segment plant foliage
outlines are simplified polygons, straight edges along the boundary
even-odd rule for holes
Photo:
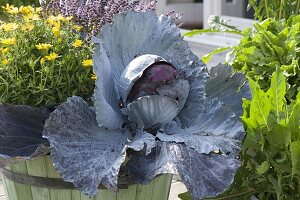
[[[300,111],[300,93],[298,93],[297,98],[289,105],[285,99],[286,87],[286,79],[282,72],[278,70],[273,73],[271,83],[271,87],[265,92],[261,90],[259,84],[249,78],[249,80],[252,96],[252,100],[244,100],[243,106],[244,108],[244,114],[242,117],[244,124],[247,128],[247,133],[243,145],[242,156],[243,164],[236,176],[234,184],[228,192],[221,196],[231,199],[235,199],[250,198],[251,195],[256,194],[260,200],[274,199],[281,200],[299,199],[300,190],[300,167],[299,163],[300,143],[300,131],[299,127]]]
[[[19,7],[20,6],[28,5],[35,6],[39,6],[39,1],[37,0],[1,0],[0,3],[0,7],[5,5],[8,4],[14,5]],[[7,16],[2,12],[4,11],[0,10],[0,19],[3,18],[7,19]]]
[[[155,9],[155,1],[151,1],[151,2],[147,4],[142,0],[133,0],[135,1],[127,0],[67,0],[51,0],[47,6],[47,11],[54,13],[58,12],[64,16],[72,16],[74,21],[81,26],[83,26],[85,32],[94,35],[98,34],[100,31],[102,26],[107,23],[111,23],[114,16],[119,13],[123,13],[131,10],[143,12],[153,10]]]
[[[46,18],[41,17],[40,9],[29,6],[15,7],[7,4],[3,8],[10,18],[7,22],[1,21],[0,27],[0,103],[23,104],[35,106],[39,106],[60,103],[66,100],[68,96],[78,95],[89,101],[93,91],[94,85],[94,80],[91,80],[92,70],[92,63],[88,62],[91,57],[91,47],[84,41],[80,41],[80,33],[77,26],[70,22],[71,18],[59,16],[50,16]]]
[[[243,31],[248,35],[241,39],[240,43],[236,45],[232,53],[233,57],[232,65],[236,70],[245,72],[247,76],[256,81],[265,92],[270,87],[272,74],[278,67],[282,70],[284,75],[287,79],[287,84],[288,82],[286,97],[289,101],[295,99],[297,94],[300,89],[300,52],[299,48],[300,42],[300,15],[291,18],[285,22],[285,20],[277,21],[273,19],[268,19],[260,23],[254,23],[254,29],[249,32],[249,30]]]
[[[253,8],[255,13],[254,17],[260,21],[261,21],[267,18],[273,18],[277,20],[286,19],[293,15],[298,15],[300,12],[300,0],[253,0],[249,0],[248,9],[249,11],[252,7]]]
[[[296,94],[300,89],[300,52],[299,48],[300,42],[300,15],[298,15],[286,20],[277,21],[273,19],[268,19],[262,22],[254,23],[254,29],[249,28],[242,31],[233,28],[224,21],[218,20],[218,18],[213,18],[212,23],[215,28],[214,29],[194,30],[185,34],[185,36],[191,36],[204,33],[222,33],[222,32],[238,34],[243,36],[238,45],[227,47],[218,48],[206,55],[202,56],[203,62],[208,63],[212,58],[212,56],[221,52],[231,50],[228,54],[227,62],[232,65],[235,70],[243,72],[252,79],[258,82],[261,88],[265,91],[270,87],[272,73],[279,67],[283,72],[288,82],[286,97],[289,102],[296,98]]]

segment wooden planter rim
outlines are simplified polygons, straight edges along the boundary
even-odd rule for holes
[[[23,184],[42,188],[64,189],[76,189],[76,187],[72,184],[74,183],[66,182],[61,178],[53,178],[34,176],[28,175],[10,171],[11,170],[4,169],[0,169],[0,171],[4,177],[12,181]],[[121,189],[128,189],[128,186],[134,184],[129,178],[128,176],[120,176],[118,182],[118,188]],[[102,185],[101,185],[97,188],[102,189],[107,189]]]

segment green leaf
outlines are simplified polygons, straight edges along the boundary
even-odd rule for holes
[[[292,167],[292,171],[293,175],[298,174],[296,175],[300,175],[300,141],[295,141],[291,143],[290,149],[291,153]]]
[[[266,171],[267,173],[267,171],[270,167],[270,163],[268,161],[264,161],[257,169],[257,173],[260,175],[264,174]]]
[[[220,30],[204,29],[196,29],[191,31],[190,31],[184,34],[183,36],[187,36],[190,37],[192,36],[201,34],[206,33],[230,33],[234,34],[243,35],[243,33],[239,31],[232,31],[228,30],[224,31]]]
[[[286,99],[285,101],[286,87],[286,83],[285,78],[283,74],[280,70],[277,69],[273,74],[271,80],[271,84],[270,88],[267,92],[268,96],[269,95],[271,106],[272,104],[272,108],[275,108],[276,111],[277,121],[279,121],[279,112],[283,110],[283,106],[285,105]]]
[[[271,108],[271,104],[269,99],[266,93],[262,91],[259,87],[258,83],[257,83],[251,79],[249,79],[249,85],[251,90],[252,98],[250,110],[250,116],[256,120],[259,126],[260,125],[264,126],[269,130],[270,130],[267,120],[268,119]]]
[[[189,192],[184,192],[186,193],[182,193],[177,196],[182,200],[192,200],[192,197]]]
[[[228,24],[229,20],[222,19],[218,16],[216,16],[212,15],[208,20],[208,23],[211,29],[215,30],[226,31],[237,31],[241,32],[238,28],[232,25],[230,25]]]
[[[291,140],[291,133],[289,128],[282,122],[278,124],[276,124],[274,125],[270,132],[267,136],[267,138],[270,143],[270,145],[281,147],[286,147],[290,144]]]
[[[289,122],[289,126],[291,131],[291,135],[293,140],[300,140],[300,127],[299,129],[300,123],[299,121],[300,117],[300,101],[299,103],[297,102],[298,103],[294,106],[293,107],[291,114],[288,120]]]
[[[207,54],[202,57],[202,60],[206,65],[209,61],[210,63],[210,61],[212,57],[213,56],[219,53],[232,49],[234,47],[222,47],[218,48],[214,50],[208,54]]]

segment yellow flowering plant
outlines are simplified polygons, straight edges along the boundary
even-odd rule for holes
[[[91,57],[92,47],[87,41],[81,40],[79,27],[71,22],[72,17],[54,16],[41,16],[40,9],[29,6],[16,7],[8,4],[2,7],[3,11],[8,15],[8,21],[0,21],[0,103],[21,104],[36,106],[58,104],[64,101],[69,97],[75,95],[81,96],[89,102],[93,92],[95,79],[92,67]]]

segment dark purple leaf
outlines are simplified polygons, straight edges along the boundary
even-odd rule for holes
[[[214,98],[211,102],[204,103],[205,109],[194,121],[189,128],[181,129],[174,121],[165,127],[164,133],[158,133],[157,136],[161,141],[170,142],[183,143],[189,147],[194,149],[200,153],[205,153],[207,154],[214,151],[219,151],[219,150],[223,153],[229,154],[234,157],[235,157],[240,150],[241,142],[243,138],[245,133],[244,128],[238,117],[236,117],[229,107],[225,105],[221,102]]]
[[[51,156],[55,167],[65,181],[71,182],[84,193],[90,196],[94,195],[98,192],[98,187],[101,183],[114,192],[117,190],[117,182],[121,164],[124,162],[126,155],[126,150],[130,148],[136,151],[144,150],[149,153],[154,146],[155,138],[151,135],[143,132],[139,133],[133,139],[130,131],[126,129],[121,129],[114,131],[109,131],[98,126],[94,111],[79,97],[71,97],[66,102],[61,104],[50,116],[45,125],[44,136],[50,141],[51,149]]]
[[[17,105],[2,104],[0,107],[0,168],[10,164],[14,162],[21,161],[25,159],[30,159],[37,156],[49,153],[48,143],[47,139],[42,138],[42,133],[44,124],[50,113],[48,109],[33,108],[29,106]]]
[[[151,181],[156,175],[167,173],[175,173],[180,175],[187,188],[192,195],[194,199],[201,199],[205,197],[213,197],[225,191],[233,181],[236,171],[241,164],[238,160],[221,155],[215,154],[201,154],[196,151],[185,146],[185,145],[173,143],[164,143],[158,142],[158,144],[148,156],[144,156],[138,153],[133,154],[128,164],[128,169],[130,174],[136,182],[145,184]]]
[[[243,113],[242,102],[242,98],[251,99],[250,89],[247,81],[244,75],[240,73],[232,73],[232,67],[226,65],[220,64],[210,70],[210,78],[207,82],[206,87],[206,92],[208,100],[213,100],[211,99],[217,98],[231,108],[234,113],[238,116],[241,116]]]

